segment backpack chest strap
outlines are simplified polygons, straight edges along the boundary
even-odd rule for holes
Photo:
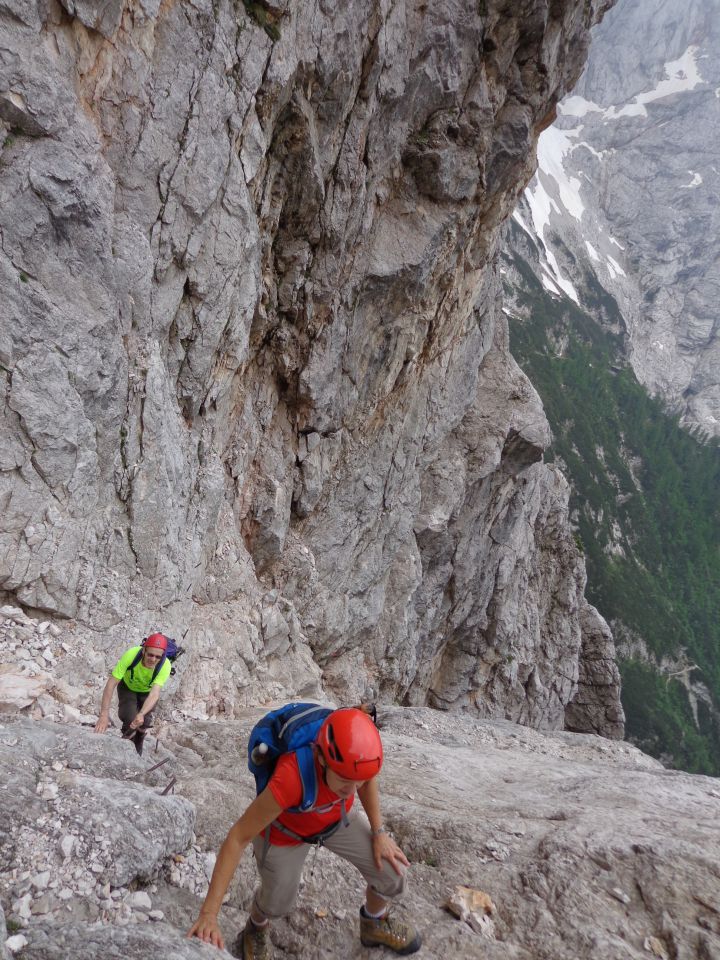
[[[270,845],[270,836],[271,828],[275,829],[297,841],[310,845],[323,846],[328,839],[342,826],[349,827],[349,820],[346,809],[345,800],[340,800],[340,819],[331,824],[323,830],[310,836],[304,836],[297,833],[277,820],[273,821],[263,832],[263,850],[260,862],[260,870],[264,865]]]

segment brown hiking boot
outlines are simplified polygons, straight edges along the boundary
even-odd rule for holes
[[[389,909],[382,917],[376,919],[365,917],[361,908],[360,917],[360,937],[362,945],[366,947],[385,946],[400,955],[407,955],[415,952],[420,949],[422,942],[419,932],[411,925],[391,917]]]
[[[241,960],[272,960],[272,947],[269,935],[269,924],[261,928],[257,927],[249,917],[245,927],[236,940],[233,953]]]

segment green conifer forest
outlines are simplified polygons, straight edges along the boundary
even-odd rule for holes
[[[509,320],[512,352],[541,395],[555,438],[545,459],[558,461],[572,485],[572,515],[586,559],[588,577],[587,596],[611,624],[622,655],[620,659],[628,739],[667,764],[693,772],[720,776],[720,446],[713,440],[682,430],[676,417],[642,387],[623,358],[621,337],[606,331],[621,328],[615,302],[587,277],[599,313],[612,323],[603,326],[568,300],[549,295],[526,262],[517,254],[511,259],[509,276],[521,276],[521,283],[506,281],[506,297],[514,306]]]

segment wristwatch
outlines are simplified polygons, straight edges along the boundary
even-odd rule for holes
[[[381,834],[387,833],[387,829],[382,825],[376,829],[371,829],[371,837],[375,837]]]

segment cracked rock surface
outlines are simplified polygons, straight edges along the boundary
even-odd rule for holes
[[[384,819],[411,861],[409,889],[398,908],[419,926],[425,942],[420,956],[499,960],[571,960],[599,953],[608,960],[638,960],[652,956],[696,960],[716,957],[720,948],[720,842],[717,829],[720,793],[717,780],[666,770],[633,747],[592,735],[537,731],[505,721],[491,721],[429,709],[380,706],[379,721],[387,757],[379,780]],[[3,804],[9,842],[18,845],[13,868],[3,847],[0,902],[14,935],[27,941],[22,956],[39,960],[144,958],[154,949],[184,960],[223,955],[183,936],[196,917],[221,839],[254,795],[254,783],[246,767],[246,736],[261,712],[254,709],[233,720],[182,721],[171,726],[163,747],[140,758],[116,733],[99,736],[81,728],[17,718],[0,725],[0,757],[15,759],[9,782],[18,801]],[[276,958],[363,958],[356,924],[364,886],[354,869],[322,848],[307,860],[296,910],[271,928]],[[246,851],[221,913],[221,927],[229,945],[243,925],[256,883],[254,861]],[[461,886],[479,892],[488,912],[476,927],[453,916],[444,906]],[[34,780],[58,785],[57,797],[38,795]],[[175,795],[160,796],[171,775],[176,778]],[[73,791],[87,790],[80,811]],[[173,825],[171,838],[161,830],[162,818]],[[93,862],[115,866],[95,874]],[[151,771],[158,757],[169,759],[165,766]],[[84,758],[80,773],[70,758]],[[117,829],[121,815],[132,828]]]

